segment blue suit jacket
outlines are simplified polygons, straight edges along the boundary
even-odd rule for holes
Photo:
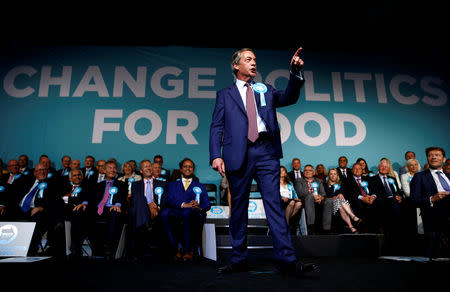
[[[174,181],[169,182],[167,188],[167,196],[164,202],[164,207],[172,208],[177,209],[181,209],[181,203],[187,203],[195,199],[196,195],[194,192],[194,187],[198,187],[201,191],[200,196],[200,202],[199,207],[205,212],[209,210],[211,206],[209,197],[205,187],[202,183],[196,182],[193,180],[186,191],[184,190],[184,186],[181,179],[180,180]]]
[[[417,204],[422,207],[430,207],[430,197],[434,195],[438,192],[437,187],[430,170],[419,172],[414,175],[410,183],[410,194],[411,200]],[[449,178],[450,180],[450,174],[445,174]]]
[[[150,219],[150,212],[148,208],[147,203],[144,192],[145,192],[144,179],[143,179],[132,184],[132,188],[130,206],[130,221],[135,227],[139,227],[145,224],[149,225]],[[153,180],[153,201],[158,204],[158,197],[155,193],[155,190],[160,186],[162,190],[161,201],[161,205],[165,204],[164,203],[167,183],[165,181]]]
[[[242,165],[246,156],[247,146],[248,121],[245,108],[237,86],[234,84],[217,92],[216,103],[212,118],[212,122],[210,128],[210,164],[216,158],[220,157],[224,159],[226,170],[232,171],[239,169]],[[261,105],[261,97],[259,93],[255,92],[255,98],[258,112],[265,124],[275,150],[275,154],[277,158],[282,158],[281,138],[276,113],[276,108],[290,105],[296,103],[299,97],[301,88],[305,80],[291,74],[286,90],[282,91],[278,90],[267,84],[267,92],[264,94],[266,105]]]

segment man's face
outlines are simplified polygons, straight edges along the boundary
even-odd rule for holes
[[[183,163],[181,170],[180,168],[180,170],[184,178],[189,178],[193,177],[194,169],[193,163],[191,161],[187,160]]]
[[[306,166],[304,169],[304,177],[308,179],[313,178],[314,174],[314,170],[313,167],[309,166]]]
[[[7,167],[9,172],[14,173],[12,174],[17,174],[19,171],[19,165],[17,161],[18,160],[10,160],[8,163]]]
[[[105,176],[107,179],[111,179],[115,178],[115,177],[117,173],[117,168],[115,164],[113,163],[109,163],[105,165]]]
[[[79,185],[82,181],[82,174],[80,170],[78,169],[71,171],[70,181],[75,185]]]
[[[437,150],[433,150],[429,152],[427,156],[428,163],[430,167],[436,169],[440,169],[445,161],[446,159],[443,155],[441,151]]]
[[[340,168],[346,168],[348,163],[347,159],[345,157],[341,157],[340,159],[339,157],[338,164]]]
[[[45,166],[47,170],[50,168],[50,163],[51,165],[50,159],[47,157],[43,157],[41,158],[39,163],[41,163]]]
[[[100,174],[105,174],[105,168],[104,170],[105,165],[105,161],[103,160],[99,160],[101,161],[98,161],[97,165],[97,169]]]
[[[47,168],[44,164],[40,163],[35,167],[34,171],[34,175],[38,180],[42,180],[46,178],[47,178],[48,172]]]
[[[146,162],[141,163],[140,167],[140,171],[142,174],[144,178],[148,179],[152,177],[152,163],[148,161],[144,161]]]
[[[406,160],[413,159],[415,159],[416,158],[414,152],[409,152],[405,155],[406,159]]]
[[[152,168],[152,172],[154,177],[157,178],[160,176],[161,172],[161,165],[157,163],[153,163]]]
[[[362,174],[362,167],[359,163],[355,163],[353,166],[352,171],[353,175],[357,177],[360,177]]]
[[[154,158],[154,163],[159,164],[161,167],[163,164],[163,159],[159,157],[155,157],[157,158]]]
[[[256,66],[256,58],[252,51],[245,51],[241,53],[241,58],[239,62],[239,64],[234,64],[233,66],[235,70],[237,70],[236,76],[238,79],[245,80],[250,79],[255,77],[257,73]]]
[[[296,159],[297,160],[293,160],[292,164],[292,168],[296,171],[300,170],[301,164],[300,160]]]
[[[62,158],[62,164],[63,168],[69,168],[71,163],[71,158],[67,156],[66,156]]]
[[[381,162],[380,163],[378,167],[379,173],[382,175],[387,175],[389,172],[389,166],[387,162],[383,161]]]
[[[73,169],[80,168],[80,161],[76,159],[72,161],[70,165],[70,168]]]
[[[91,158],[89,157],[85,159],[85,167],[88,168],[92,168],[94,164],[94,160]]]
[[[18,162],[20,168],[23,168],[27,166],[28,162],[28,160],[26,156],[20,156]]]

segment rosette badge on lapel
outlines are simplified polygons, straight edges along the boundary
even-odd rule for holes
[[[114,186],[110,188],[109,193],[111,195],[110,198],[110,204],[112,204],[114,195],[118,192],[118,188]]]
[[[161,198],[163,193],[163,189],[162,187],[159,187],[155,188],[154,192],[155,194],[158,198],[158,206],[160,206],[161,202]]]
[[[260,94],[261,107],[262,106],[266,106],[265,96],[264,95],[267,91],[267,86],[265,84],[261,83],[257,83],[253,85],[253,90],[256,92]]]
[[[317,182],[313,182],[311,185],[312,189],[313,187],[314,195],[318,195],[318,190],[319,184]]]
[[[195,200],[199,205],[200,203],[200,195],[202,192],[201,188],[197,187],[194,187],[193,190],[195,194],[196,195]]]
[[[38,198],[43,198],[43,194],[45,189],[47,188],[47,183],[45,182],[43,182],[39,184],[38,187],[39,191]]]

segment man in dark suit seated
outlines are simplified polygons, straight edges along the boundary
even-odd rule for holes
[[[410,183],[410,192],[411,200],[420,208],[427,245],[426,255],[431,258],[439,257],[443,251],[442,241],[447,235],[447,243],[450,229],[450,223],[449,219],[450,213],[450,174],[442,172],[443,166],[446,159],[444,150],[440,147],[430,147],[426,149],[426,154],[429,166],[428,170],[416,173]]]
[[[296,193],[301,200],[305,209],[308,232],[310,235],[316,233],[315,224],[316,212],[316,208],[322,211],[322,227],[323,231],[328,232],[331,230],[331,225],[333,206],[333,202],[330,198],[326,198],[326,195],[322,180],[318,178],[314,177],[314,168],[311,164],[304,167],[304,176],[294,182],[294,186]]]
[[[198,244],[204,222],[206,221],[206,213],[211,207],[209,198],[205,186],[201,183],[194,181],[194,176],[195,164],[191,159],[186,158],[180,163],[182,176],[180,180],[169,182],[167,189],[167,196],[165,200],[164,205],[161,211],[161,218],[171,246],[174,252],[177,251],[175,258],[187,261],[193,259],[193,244]],[[182,222],[184,225],[184,239],[182,243],[184,255],[181,250],[176,251],[179,243],[175,231],[176,227]]]
[[[113,254],[117,247],[118,242],[123,226],[125,210],[127,205],[127,199],[128,189],[127,184],[116,179],[117,171],[117,164],[113,161],[108,161],[105,165],[105,180],[97,184],[92,195],[94,199],[90,209],[91,221],[90,225],[94,227],[94,232],[90,236],[93,240],[93,252],[97,254],[103,244],[103,253],[106,260],[113,260]],[[99,228],[101,226],[107,229]]]
[[[63,189],[58,194],[62,200],[63,219],[71,222],[71,227],[70,231],[71,237],[71,242],[70,249],[71,253],[69,257],[72,259],[79,259],[82,255],[82,243],[87,230],[88,218],[88,206],[91,195],[83,178],[83,172],[79,169],[72,169],[69,174],[69,179],[70,183]]]
[[[163,165],[163,158],[162,156],[158,154],[159,155],[155,155],[153,159],[153,162],[160,165],[161,169],[160,177],[166,179],[164,180],[169,181],[170,177],[170,171],[167,169],[162,167]]]
[[[89,155],[87,157],[86,155],[84,166],[81,170],[84,178],[83,181],[89,188],[93,187],[97,182],[98,178],[98,171],[96,167],[95,166],[95,159],[93,156]]]
[[[56,215],[55,211],[57,206],[56,197],[56,188],[54,180],[48,178],[47,167],[43,164],[38,164],[34,170],[34,176],[27,176],[27,179],[18,187],[14,189],[14,193],[10,194],[10,203],[7,205],[11,215],[14,220],[36,222],[35,228],[30,245],[28,254],[33,256],[37,254],[43,234],[47,231],[47,245],[51,250],[55,245],[55,237]]]
[[[302,177],[301,164],[301,162],[299,158],[293,158],[292,161],[292,171],[288,172],[288,175],[291,182],[294,183],[296,179],[298,179]]]
[[[382,225],[385,236],[387,252],[398,254],[403,251],[408,242],[401,244],[400,240],[405,237],[404,231],[407,230],[404,220],[404,194],[397,183],[396,179],[388,175],[389,173],[389,163],[384,159],[382,159],[378,166],[379,173],[371,178],[373,189],[373,193],[377,195],[377,200],[381,202],[382,210]]]
[[[55,179],[57,175],[57,172],[55,168],[50,165],[52,164],[50,158],[46,155],[44,154],[40,156],[39,160],[39,164],[43,164],[47,170],[48,174],[48,178],[50,178]],[[34,170],[33,171],[34,173]]]
[[[374,194],[372,184],[369,177],[362,177],[362,167],[359,163],[355,163],[352,168],[352,175],[348,176],[344,181],[344,185],[347,199],[354,210],[355,215],[356,215],[364,221],[364,226],[361,227],[361,232],[373,232],[378,233],[382,232],[381,228],[382,216],[382,206],[376,194]]]
[[[23,154],[19,156],[18,160],[19,168],[19,172],[25,175],[32,175],[33,173],[31,169],[28,166],[29,159],[27,155]]]
[[[5,174],[3,174],[1,183],[4,187],[8,188],[12,188],[16,187],[21,184],[22,184],[25,179],[25,175],[19,172],[19,165],[17,161],[18,160],[13,159],[8,162],[8,163],[7,167],[9,172]]]
[[[5,211],[7,207],[6,206],[9,198],[8,191],[3,185],[0,180],[0,221],[7,220],[7,215]],[[0,179],[2,175],[2,174],[0,171]]]
[[[153,175],[153,166],[150,160],[143,160],[140,164],[140,169],[143,179],[132,184],[130,203],[129,217],[130,227],[128,231],[128,237],[127,242],[129,258],[133,261],[138,261],[142,259],[149,244],[153,241],[161,248],[162,224],[160,220],[160,216],[161,205],[164,200],[167,182],[155,179]],[[155,164],[159,167],[159,164]]]

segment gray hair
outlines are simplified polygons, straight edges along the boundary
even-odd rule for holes
[[[246,51],[250,51],[253,53],[254,53],[252,49],[248,48],[243,48],[239,50],[235,52],[234,52],[231,58],[231,62],[230,63],[232,71],[234,76],[236,76],[237,69],[236,71],[232,65],[239,64],[240,60],[242,56],[242,53]]]

